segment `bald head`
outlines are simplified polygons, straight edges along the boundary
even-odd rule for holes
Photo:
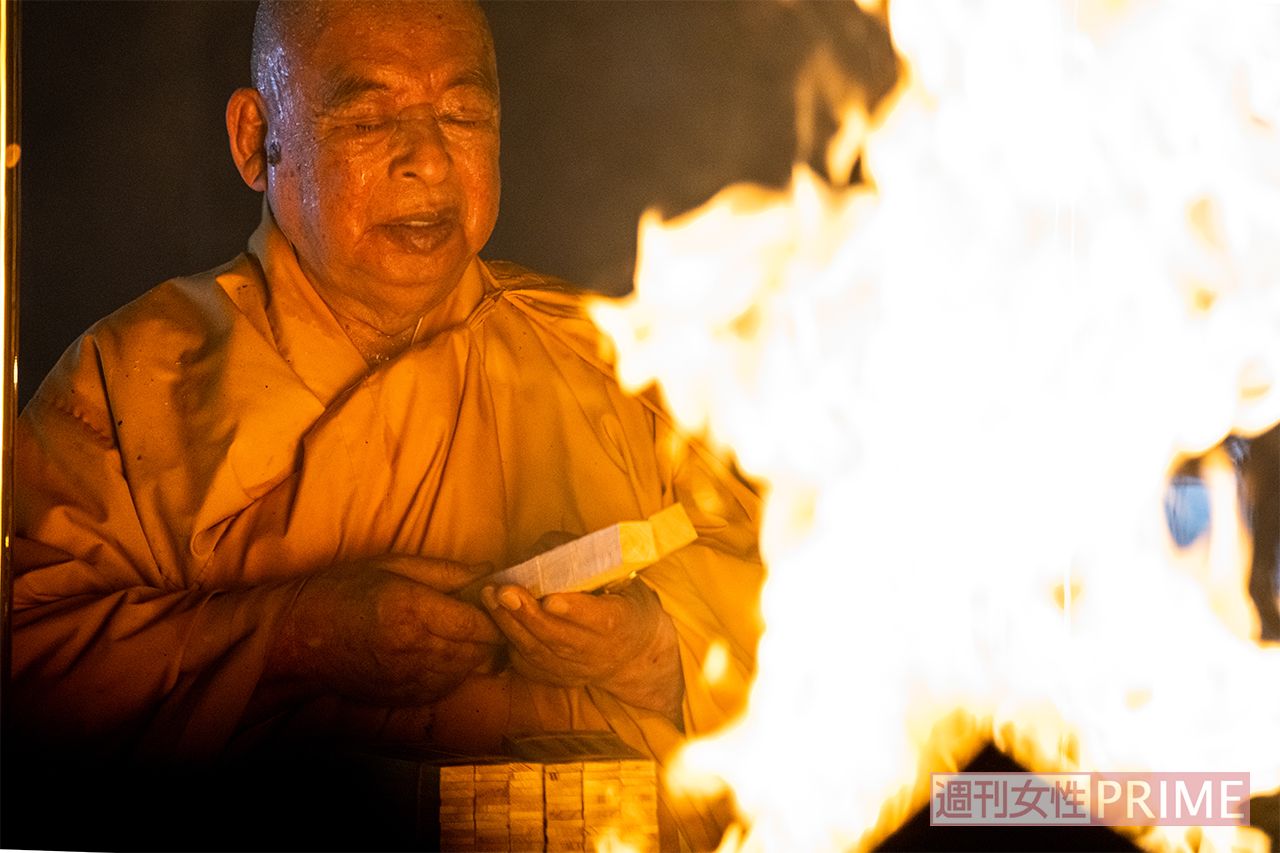
[[[382,12],[398,10],[408,12],[412,6],[424,10],[432,6],[449,6],[454,13],[462,12],[480,35],[489,53],[493,82],[497,84],[497,72],[491,32],[485,15],[476,0],[316,0],[259,0],[252,39],[251,64],[251,86],[261,92],[271,110],[278,109],[294,57],[307,55],[313,42],[325,28],[375,16]]]

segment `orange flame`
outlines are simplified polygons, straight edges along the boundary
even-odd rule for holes
[[[1248,542],[1219,462],[1206,468],[1218,513],[1209,544],[1179,555],[1165,525],[1162,497],[1173,463],[1237,433],[1255,434],[1280,419],[1280,57],[1274,49],[1280,6],[1091,2],[990,2],[893,4],[888,17],[906,72],[892,110],[876,121],[852,107],[827,156],[834,179],[859,155],[874,186],[833,186],[799,165],[786,192],[731,186],[697,211],[668,222],[645,215],[634,294],[592,311],[617,348],[619,378],[632,389],[657,381],[673,413],[766,486],[762,552],[771,570],[761,603],[766,626],[748,714],[727,731],[688,746],[681,767],[700,786],[715,778],[732,787],[744,822],[725,844],[772,850],[866,848],[895,828],[927,797],[927,771],[955,769],[988,738],[1032,770],[1249,770],[1255,794],[1280,786],[1280,648],[1259,644],[1247,594]],[[1152,849],[1258,843],[1257,831],[1177,833],[1160,829],[1138,839]]]

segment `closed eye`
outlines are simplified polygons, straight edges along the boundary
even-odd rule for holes
[[[465,126],[477,126],[493,124],[495,117],[495,110],[476,107],[459,106],[451,109],[442,110],[437,113],[438,121],[452,125]]]
[[[372,132],[382,129],[386,126],[386,122],[382,121],[371,121],[373,122],[354,123],[350,126],[355,130],[359,132]]]

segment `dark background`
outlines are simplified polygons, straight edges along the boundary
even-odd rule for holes
[[[484,256],[513,260],[597,290],[616,294],[630,288],[637,220],[650,205],[672,214],[693,207],[733,180],[786,181],[795,150],[793,83],[801,63],[821,41],[831,43],[851,72],[882,92],[891,81],[891,52],[883,29],[845,2],[486,2],[497,47],[503,99],[503,204],[498,226]],[[228,153],[222,113],[231,90],[247,83],[253,2],[56,2],[21,2],[20,404],[24,404],[61,352],[91,323],[167,278],[215,267],[241,251],[260,216],[260,197],[241,183]]]

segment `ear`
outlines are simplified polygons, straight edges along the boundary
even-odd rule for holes
[[[241,177],[248,186],[259,192],[265,192],[267,188],[267,168],[266,141],[268,126],[266,105],[260,93],[253,88],[239,88],[232,93],[226,107],[226,123],[231,154]]]

